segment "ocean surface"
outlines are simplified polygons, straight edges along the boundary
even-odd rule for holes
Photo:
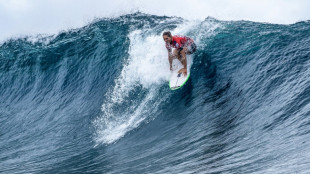
[[[157,16],[141,13],[134,13],[112,18],[100,18],[83,27],[63,31],[56,35],[16,37],[0,43],[0,173],[9,174],[23,174],[27,173],[42,174],[68,173],[121,174],[153,173],[158,174],[189,174],[193,173],[212,174],[310,174],[310,21],[303,21],[288,25],[283,25],[245,21],[222,21],[209,17],[202,21],[191,21],[176,17]],[[162,33],[168,30],[174,34],[185,35],[194,39],[197,45],[197,51],[192,57],[191,78],[184,87],[173,92],[168,87],[169,65]]]

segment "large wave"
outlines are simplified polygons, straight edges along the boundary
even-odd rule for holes
[[[309,172],[309,99],[308,94],[310,87],[309,73],[310,59],[309,43],[310,23],[306,21],[290,25],[280,25],[242,21],[221,21],[211,18],[200,21],[191,21],[180,18],[135,13],[111,19],[100,19],[82,28],[66,31],[53,36],[24,37],[5,41],[0,47],[0,109],[0,172],[7,173],[305,173]],[[168,86],[169,68],[167,54],[161,34],[166,30],[193,38],[199,47],[194,55],[190,81],[181,90],[171,91]]]

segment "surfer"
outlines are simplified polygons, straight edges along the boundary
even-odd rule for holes
[[[172,71],[172,60],[176,58],[181,62],[184,67],[177,72],[182,73],[186,76],[187,74],[187,60],[186,55],[188,55],[194,53],[196,50],[196,44],[195,44],[193,39],[190,38],[185,36],[172,36],[171,32],[169,31],[167,31],[163,33],[163,38],[166,44],[166,47],[168,51],[168,58],[170,66],[170,70]],[[175,48],[173,52],[172,54],[172,48]]]

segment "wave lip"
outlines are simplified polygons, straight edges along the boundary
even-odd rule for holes
[[[291,24],[303,20],[309,20],[310,18],[308,11],[309,3],[306,1],[300,1],[296,2],[279,0],[273,1],[253,1],[239,0],[238,2],[225,0],[215,3],[212,1],[205,1],[201,0],[189,3],[181,3],[174,1],[168,1],[161,0],[154,2],[147,2],[135,0],[130,2],[116,1],[108,3],[101,1],[95,1],[92,3],[86,3],[82,1],[77,1],[69,0],[65,2],[61,1],[50,2],[48,1],[19,1],[15,2],[7,1],[0,2],[1,20],[2,31],[0,34],[0,40],[5,40],[9,37],[13,37],[23,35],[35,35],[39,33],[54,34],[58,33],[59,31],[82,27],[95,18],[116,18],[126,14],[140,12],[147,14],[162,16],[175,16],[190,20],[204,20],[206,17],[211,16],[223,20],[244,20],[282,24]]]

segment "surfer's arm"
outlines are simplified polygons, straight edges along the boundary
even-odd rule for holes
[[[168,59],[170,66],[170,70],[172,70],[172,62],[173,58],[172,49],[170,44],[166,44],[166,46],[168,53]]]
[[[172,70],[172,64],[173,56],[171,50],[169,51],[168,49],[168,59],[170,66],[170,70]]]

